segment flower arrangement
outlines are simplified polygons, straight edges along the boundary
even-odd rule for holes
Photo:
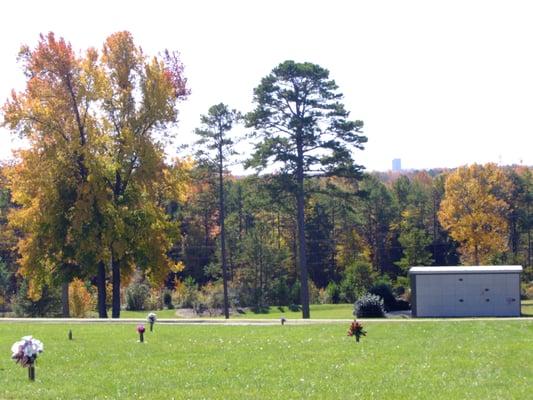
[[[363,328],[362,324],[361,324],[355,320],[351,323],[349,330],[348,331],[348,336],[354,336],[356,340],[356,342],[359,342],[361,336],[366,336],[366,331],[363,330]]]
[[[141,324],[137,326],[137,331],[139,334],[140,338],[140,342],[143,343],[144,341],[144,335],[145,329],[144,325]]]
[[[155,322],[157,319],[157,317],[155,313],[151,312],[152,313],[149,313],[147,317],[147,321],[149,322],[150,326],[150,330],[152,333],[153,329],[153,326]]]
[[[28,367],[28,375],[30,380],[35,380],[35,370],[34,365],[38,355],[43,352],[44,346],[42,342],[36,339],[31,336],[24,336],[21,340],[14,343],[11,348],[12,354],[11,358],[21,365],[23,367]]]

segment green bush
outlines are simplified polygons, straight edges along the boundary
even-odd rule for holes
[[[151,288],[150,290],[150,294],[146,302],[145,303],[145,308],[148,310],[158,310],[163,309],[163,295],[160,289],[158,288]]]
[[[309,304],[318,304],[320,299],[320,294],[319,290],[316,286],[313,281],[309,279],[308,282],[308,286]],[[297,304],[301,303],[301,285],[299,280],[296,280],[291,289],[290,294],[290,302],[293,304]]]
[[[312,280],[308,280],[308,284],[309,304],[319,304],[320,302],[320,294],[319,290],[315,284]]]
[[[338,304],[340,300],[340,291],[339,287],[335,282],[331,281],[327,286],[326,289],[325,289],[329,298],[333,304]]]
[[[393,286],[393,293],[398,297],[405,295],[405,293],[409,291],[410,285],[410,281],[408,277],[402,276],[398,276]]]
[[[215,281],[207,284],[203,286],[197,300],[194,304],[193,307],[198,314],[200,314],[207,310],[210,316],[222,315],[224,312],[224,296],[223,281]],[[228,305],[230,310],[235,307],[236,301],[236,291],[230,286],[228,286]]]
[[[150,293],[149,287],[145,284],[141,283],[134,283],[128,287],[126,291],[126,309],[132,311],[136,311],[145,310],[145,306],[146,302],[149,297]]]
[[[272,304],[276,304],[282,306],[287,306],[290,302],[290,289],[285,278],[279,278],[274,284],[270,293],[270,299]]]
[[[300,281],[296,280],[291,289],[290,294],[290,302],[293,304],[299,304],[301,301],[300,293],[301,289]]]
[[[392,289],[389,283],[383,282],[379,282],[371,287],[368,291],[371,295],[372,294],[379,296],[383,301],[385,311],[387,312],[395,310],[396,299],[392,292]]]
[[[184,279],[183,283],[179,285],[179,289],[177,286],[175,293],[174,303],[178,306],[182,308],[195,308],[195,304],[197,304],[199,300],[198,298],[200,293],[197,284],[194,279],[190,275]]]
[[[339,288],[339,296],[341,301],[354,302],[359,297],[368,291],[369,288],[374,284],[375,278],[375,273],[373,272],[371,264],[365,261],[357,260],[347,265],[343,275],[343,278],[340,283]]]
[[[224,298],[223,283],[220,281],[213,283],[208,283],[202,287],[202,292],[205,306],[209,312],[210,315],[212,316],[222,312],[223,314],[224,302]]]
[[[379,296],[373,294],[367,293],[355,302],[354,307],[354,315],[359,318],[380,318],[385,316],[383,301]]]
[[[28,298],[28,285],[26,281],[23,281],[13,302],[12,307],[16,317],[59,317],[62,313],[60,293],[58,289],[48,287],[48,286],[43,287],[40,299],[36,301],[34,301]]]
[[[332,302],[332,300],[327,291],[326,288],[322,288],[320,289],[319,290],[319,303],[322,304],[331,304]]]
[[[301,306],[297,304],[293,304],[295,303],[288,305],[289,310],[295,312],[301,311]]]
[[[259,305],[261,304],[257,305],[256,305],[251,308],[252,312],[258,314],[267,314],[271,311],[270,310],[269,306],[265,305]]]
[[[164,291],[163,296],[163,300],[164,306],[168,309],[174,309],[174,306],[172,302],[172,292],[168,289]]]
[[[521,285],[521,299],[524,300],[533,300],[533,281],[527,283],[523,282]]]
[[[374,285],[369,289],[369,293],[374,294],[378,296],[383,299],[384,304],[384,308],[386,312],[394,311],[409,310],[410,306],[408,302],[404,300],[398,300],[394,295],[391,286],[390,281],[383,279]]]

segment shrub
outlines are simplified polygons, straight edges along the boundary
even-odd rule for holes
[[[407,300],[399,299],[397,299],[395,305],[395,311],[399,311],[410,310],[411,308],[410,304]]]
[[[340,283],[339,294],[340,300],[348,302],[354,302],[359,297],[368,291],[369,288],[373,285],[375,278],[375,273],[373,272],[371,264],[365,261],[357,260],[347,265],[343,275],[343,279]]]
[[[521,298],[524,300],[532,300],[533,298],[533,280],[532,282],[526,283],[522,283],[521,286]]]
[[[44,286],[41,292],[41,297],[37,300],[28,299],[28,285],[27,281],[23,281],[13,303],[13,311],[17,317],[54,317],[61,316],[62,311],[61,306],[61,300],[59,292],[47,286]]]
[[[383,282],[379,282],[371,287],[368,291],[371,294],[377,295],[382,299],[384,304],[384,308],[386,312],[393,311],[396,309],[396,299],[393,294],[390,284]]]
[[[161,290],[158,288],[151,288],[150,290],[148,299],[146,301],[145,305],[147,310],[159,310],[163,308],[163,299],[161,294]]]
[[[393,292],[396,296],[400,297],[402,296],[409,290],[410,284],[409,278],[404,276],[398,276],[393,286]]]
[[[224,298],[223,285],[221,281],[216,283],[208,283],[202,287],[202,295],[203,301],[208,312],[210,316],[218,315],[223,310],[224,304]]]
[[[168,309],[174,309],[174,306],[172,300],[172,293],[170,290],[166,289],[163,294],[163,300],[164,306]]]
[[[326,288],[323,288],[319,289],[319,303],[322,304],[331,304],[332,302],[331,298]]]
[[[149,296],[149,288],[146,284],[140,283],[134,283],[128,287],[126,291],[126,309],[131,311],[135,311],[144,310],[146,302]]]
[[[106,308],[108,309],[112,308],[113,290],[112,283],[110,282],[106,284]]]
[[[391,286],[389,279],[380,279],[371,289],[370,287],[369,293],[377,295],[383,299],[385,311],[388,312],[393,311],[410,310],[410,305],[408,301],[410,295],[404,293],[405,299],[398,300],[394,295]]]
[[[290,304],[288,307],[290,311],[296,312],[301,311],[301,306],[297,304]]]
[[[75,278],[69,285],[68,292],[69,290],[69,303],[70,315],[74,317],[81,318],[86,317],[88,313],[94,309],[94,300],[91,294],[87,288],[85,284],[81,279]]]
[[[309,279],[308,282],[308,286],[309,304],[319,304],[319,290],[316,286],[313,281]],[[296,280],[291,289],[290,294],[290,303],[297,304],[301,303],[301,285],[299,280]]]
[[[285,279],[280,277],[274,284],[271,291],[270,296],[272,304],[277,304],[281,306],[287,306],[290,302],[290,290]]]
[[[189,276],[185,278],[184,282],[178,281],[176,283],[176,289],[174,293],[174,303],[182,308],[195,308],[194,305],[198,302],[198,298],[199,294],[198,286],[193,278]]]
[[[8,291],[10,276],[10,274],[5,263],[0,257],[0,311],[4,310],[8,302],[8,295],[9,291]]]
[[[354,307],[354,315],[359,318],[380,318],[385,316],[383,301],[379,296],[373,294],[367,293],[355,302]]]
[[[257,304],[259,305],[256,305],[251,308],[252,312],[256,313],[257,314],[268,314],[270,311],[270,307],[267,305],[261,304]]]
[[[335,304],[339,303],[340,299],[340,293],[339,286],[334,282],[332,281],[327,285],[326,290],[327,294],[331,302],[331,303]]]
[[[290,295],[290,302],[293,304],[298,304],[301,302],[300,291],[301,288],[300,281],[297,279],[291,288]]]
[[[315,284],[312,280],[308,280],[308,284],[309,304],[318,304],[319,302],[319,290]]]

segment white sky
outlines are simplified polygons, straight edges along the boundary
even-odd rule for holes
[[[0,13],[0,102],[4,102],[12,88],[22,89],[24,81],[16,56],[21,44],[36,45],[38,34],[52,31],[70,41],[75,49],[81,50],[91,46],[100,48],[107,35],[120,30],[131,30],[137,43],[150,55],[166,48],[180,51],[192,94],[182,105],[178,136],[180,142],[191,142],[193,129],[199,125],[199,117],[212,105],[221,101],[243,111],[252,110],[252,90],[275,66],[286,59],[314,62],[328,69],[345,96],[344,102],[353,119],[363,119],[369,141],[364,151],[355,153],[356,161],[371,170],[390,170],[392,158],[401,158],[403,168],[452,167],[474,162],[533,163],[533,3],[528,1],[453,0],[433,1],[249,0],[131,1],[40,1],[18,0],[3,2]],[[0,159],[7,159],[15,143],[7,131],[0,129]]]

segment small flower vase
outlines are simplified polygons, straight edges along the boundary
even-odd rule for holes
[[[69,330],[68,335],[68,339],[71,340],[73,339],[72,334],[72,330]]]
[[[357,344],[360,340],[360,335],[359,334],[355,334],[355,337]]]
[[[140,338],[140,342],[143,343],[144,341],[144,333],[142,330],[140,333],[139,331]]]
[[[35,368],[33,363],[28,365],[28,376],[30,381],[35,381]]]
[[[153,331],[154,322],[152,321],[150,321],[150,332],[154,332]]]

